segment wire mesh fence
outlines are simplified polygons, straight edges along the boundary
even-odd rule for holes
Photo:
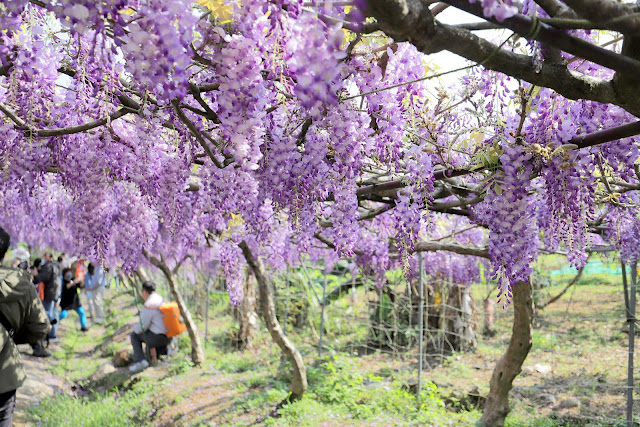
[[[490,373],[497,359],[508,343],[513,310],[495,306],[491,283],[468,288],[453,284],[446,278],[425,280],[422,300],[417,280],[409,282],[400,274],[390,277],[386,287],[378,288],[370,281],[353,276],[344,268],[326,275],[322,265],[307,265],[303,268],[286,272],[273,278],[277,317],[283,329],[299,345],[308,349],[307,354],[325,355],[338,353],[356,358],[379,354],[397,361],[418,377],[419,360],[423,361],[425,377],[430,379],[432,370],[463,355],[462,363],[472,364],[473,352],[482,353],[491,347],[492,360],[480,366],[471,365],[472,374],[468,375],[468,383],[475,384],[473,371]],[[539,406],[561,410],[566,422],[614,424],[625,420],[624,400],[630,387],[626,385],[627,342],[623,289],[620,276],[613,275],[613,280],[597,285],[576,285],[558,302],[537,311],[534,326],[533,353],[538,352],[534,361],[528,361],[513,393]],[[198,318],[207,319],[207,300],[215,300],[218,306],[226,300],[225,282],[219,278],[205,276],[190,278],[183,276],[180,282],[180,288],[190,309]],[[558,287],[542,288],[534,292],[534,299],[541,306],[558,292]],[[595,347],[594,352],[601,360],[596,368],[588,366],[592,361],[587,350],[581,349],[582,344]],[[228,311],[239,321],[245,308],[228,305]],[[259,302],[254,288],[252,292],[253,308],[259,317]],[[551,364],[553,372],[537,372],[539,363]],[[565,399],[567,393],[574,394],[579,401],[577,410],[572,406],[575,402]],[[169,293],[161,276],[155,276],[162,292]],[[584,372],[575,369],[584,357]],[[420,337],[424,339],[422,351],[417,351]],[[637,397],[640,391],[635,384],[631,389]],[[554,394],[554,398],[547,402],[545,394]],[[210,333],[204,329],[201,333],[206,338]],[[633,401],[637,408],[638,398]]]

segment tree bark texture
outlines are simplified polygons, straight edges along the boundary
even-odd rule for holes
[[[523,364],[532,346],[532,331],[533,309],[532,287],[530,281],[518,283],[513,289],[513,301],[514,315],[512,336],[505,354],[498,360],[490,381],[490,390],[487,397],[481,421],[482,425],[502,427],[509,410],[508,394],[512,387],[513,381],[520,372]]]
[[[240,246],[246,259],[256,278],[258,284],[261,313],[274,342],[280,347],[288,361],[291,363],[293,377],[290,389],[290,395],[287,401],[292,401],[301,398],[307,389],[306,367],[299,351],[288,337],[284,334],[276,316],[273,289],[266,275],[262,259],[254,257],[246,242],[242,242]]]
[[[204,360],[204,351],[197,327],[185,302],[180,292],[174,279],[174,275],[165,262],[159,260],[154,257],[148,257],[149,261],[155,266],[161,270],[167,280],[173,299],[177,303],[186,326],[191,342],[191,357],[194,365],[200,365]]]
[[[240,305],[233,308],[234,316],[239,323],[239,327],[237,335],[235,339],[239,349],[246,349],[251,347],[253,336],[258,329],[258,316],[256,312],[256,304],[255,281],[254,276],[249,270],[245,276],[244,290],[243,294],[244,296]]]
[[[445,309],[446,329],[446,334],[447,340],[452,349],[456,351],[471,351],[477,347],[476,329],[476,325],[473,319],[475,308],[469,287],[462,285],[453,285],[449,287],[447,304]]]
[[[446,4],[470,13],[497,26],[509,29],[530,40],[541,42],[546,50],[561,50],[580,58],[594,62],[616,71],[616,79],[607,80],[584,75],[569,69],[565,62],[546,61],[541,69],[534,68],[531,56],[503,49],[459,25],[448,25],[436,20],[429,8],[431,3],[418,0],[367,0],[367,14],[376,18],[376,26],[372,26],[370,31],[379,29],[398,42],[409,41],[426,55],[446,50],[483,65],[487,69],[498,71],[538,86],[550,88],[569,99],[587,99],[603,103],[614,103],[640,118],[640,99],[636,96],[640,63],[632,48],[625,49],[619,54],[571,35],[563,29],[533,20],[530,16],[518,14],[501,22],[484,16],[482,6],[478,3],[473,4],[465,0],[444,0]],[[576,11],[579,15],[598,16],[597,21],[610,21],[607,17],[615,17],[616,30],[625,32],[625,45],[631,45],[629,39],[638,38],[637,19],[618,19],[626,16],[632,6],[603,0],[557,2],[552,0],[538,0],[537,3],[542,4],[553,13],[567,17],[576,17]],[[576,4],[575,13],[568,5]],[[602,9],[602,3],[610,6]],[[594,28],[602,28],[595,23]]]
[[[495,317],[494,313],[495,305],[495,300],[491,299],[492,298],[488,298],[484,300],[484,317],[483,336],[491,336],[495,335],[494,325]]]

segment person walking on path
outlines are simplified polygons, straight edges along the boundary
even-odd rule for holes
[[[149,366],[142,347],[143,342],[146,343],[147,348],[155,348],[164,347],[169,344],[169,339],[166,335],[167,331],[164,321],[163,315],[159,308],[164,302],[163,298],[156,292],[156,284],[151,281],[147,281],[142,284],[142,290],[141,294],[145,304],[140,312],[140,322],[136,323],[130,336],[133,349],[134,364],[129,367],[130,371],[134,372],[145,369]]]
[[[94,323],[101,324],[105,319],[105,315],[103,305],[104,293],[106,285],[106,276],[102,267],[89,263],[84,281],[85,292],[87,292],[89,313],[92,318]]]
[[[82,332],[88,331],[86,314],[81,304],[78,292],[80,288],[81,280],[74,278],[72,270],[66,267],[63,271],[63,286],[60,305],[61,309],[59,320],[60,321],[68,316],[68,311],[75,310],[79,317]]]
[[[59,304],[59,300],[61,289],[61,270],[59,265],[50,252],[44,254],[45,262],[37,273],[33,271],[34,276],[33,283],[37,284],[43,281],[44,285],[44,299],[42,303],[49,319],[52,323],[52,328],[47,337],[49,341],[57,341],[57,317],[56,309]]]
[[[26,376],[17,344],[28,343],[33,345],[45,338],[51,327],[46,313],[37,295],[36,290],[30,279],[29,273],[22,269],[0,266],[0,331],[0,427],[11,427],[16,400],[16,390],[24,383]],[[0,227],[0,263],[5,256],[11,240],[5,230]]]

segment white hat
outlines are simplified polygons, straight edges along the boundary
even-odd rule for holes
[[[74,256],[73,257],[63,260],[62,267],[65,268],[69,268],[72,264],[78,260],[78,257]]]
[[[21,261],[28,261],[30,257],[30,255],[29,251],[25,248],[20,246],[21,247],[18,247],[12,251],[12,258],[14,259],[18,259]]]

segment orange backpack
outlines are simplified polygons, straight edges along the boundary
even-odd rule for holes
[[[44,301],[44,289],[45,287],[44,282],[41,282],[36,285],[36,289],[38,296],[41,301]]]
[[[78,279],[83,280],[85,279],[85,272],[84,265],[80,264],[76,267],[75,273],[75,277]]]
[[[163,303],[163,304],[159,306],[159,309],[163,315],[163,318],[167,331],[165,335],[170,338],[176,336],[180,334],[186,330],[186,326],[180,314],[179,308],[176,302]]]

